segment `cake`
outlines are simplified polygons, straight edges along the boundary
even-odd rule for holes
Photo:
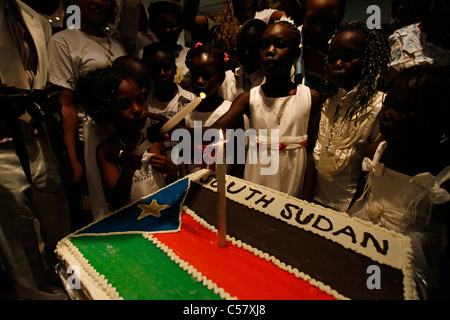
[[[169,300],[196,299],[293,300],[346,299],[416,299],[417,295],[413,278],[411,240],[406,236],[315,204],[309,203],[268,188],[226,175],[227,204],[227,244],[225,248],[217,247],[217,182],[214,172],[201,170],[127,206],[61,240],[55,251],[60,261],[58,271],[72,298],[107,299],[146,299]]]

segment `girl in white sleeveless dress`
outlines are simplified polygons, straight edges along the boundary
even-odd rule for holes
[[[272,164],[264,164],[258,159],[257,164],[250,164],[249,154],[247,156],[244,177],[245,180],[253,181],[294,196],[299,197],[302,193],[307,156],[306,151],[308,124],[311,106],[311,96],[310,89],[303,85],[297,85],[295,95],[291,95],[282,97],[267,97],[261,85],[250,90],[249,110],[250,128],[255,129],[258,135],[263,130],[268,129],[267,136],[271,136],[270,130],[279,129],[279,140],[277,144],[267,143],[267,147],[275,152],[279,152],[279,162],[278,173],[275,175],[265,175],[261,174],[261,169],[269,167]],[[264,138],[259,136],[258,141],[261,147]]]
[[[305,147],[313,134],[308,133],[310,115],[320,107],[320,97],[317,92],[302,85],[297,85],[290,81],[291,66],[300,52],[300,34],[296,26],[287,21],[280,21],[268,26],[262,37],[262,44],[260,52],[260,59],[262,67],[266,75],[266,83],[241,94],[235,99],[228,112],[215,123],[213,127],[225,129],[230,128],[243,128],[243,122],[242,115],[247,115],[250,123],[250,130],[254,130],[256,138],[250,141],[245,163],[244,179],[267,186],[279,191],[285,192],[296,197],[301,197],[306,167],[307,153]],[[279,157],[278,163],[263,164],[268,158],[262,159],[259,155],[264,151],[270,159],[277,160],[273,153],[278,153]]]

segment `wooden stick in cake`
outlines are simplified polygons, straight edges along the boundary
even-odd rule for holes
[[[187,106],[182,109],[165,123],[161,128],[160,131],[161,134],[167,133],[169,131],[177,124],[182,120],[192,111],[197,107],[206,96],[206,94],[202,92],[199,97],[190,102]]]
[[[225,175],[226,169],[224,147],[224,142],[223,133],[220,129],[220,140],[218,146],[218,151],[215,164],[216,172],[217,185],[218,203],[217,207],[218,213],[218,219],[217,223],[218,229],[218,247],[222,248],[226,247],[226,196]]]

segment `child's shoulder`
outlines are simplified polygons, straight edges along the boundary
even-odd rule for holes
[[[110,158],[115,156],[118,157],[120,150],[123,149],[123,145],[120,140],[116,134],[113,134],[103,141],[97,146],[97,154],[102,153],[105,157]]]

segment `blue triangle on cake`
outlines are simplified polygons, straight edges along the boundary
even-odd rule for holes
[[[163,232],[176,232],[180,230],[181,224],[181,210],[189,185],[189,178],[184,178],[150,195],[120,209],[103,218],[72,234],[71,236],[82,236],[139,233],[150,232],[154,233]]]

